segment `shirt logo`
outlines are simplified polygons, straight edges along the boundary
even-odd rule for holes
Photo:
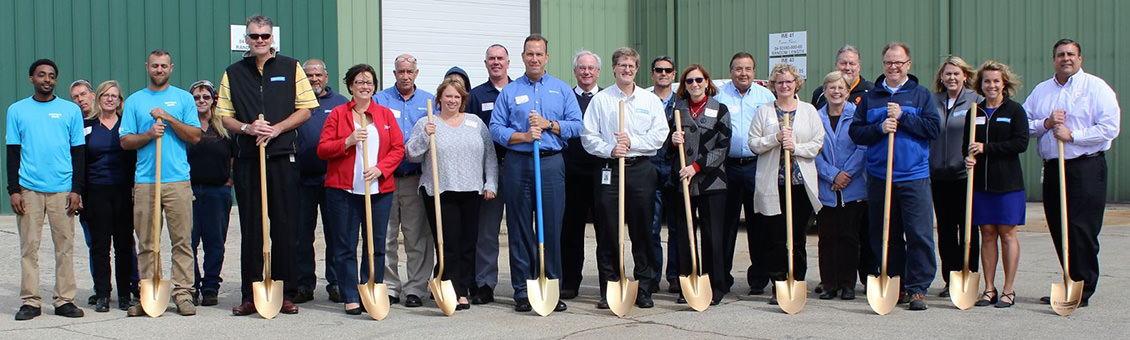
[[[177,103],[176,101],[167,101],[163,103],[166,105],[164,106],[171,107],[175,107]]]
[[[285,77],[283,76],[274,76],[276,77],[271,77],[270,80],[272,82],[281,82],[285,81]]]
[[[61,118],[62,114],[60,113],[58,113],[52,112],[47,115],[53,119],[57,119]]]

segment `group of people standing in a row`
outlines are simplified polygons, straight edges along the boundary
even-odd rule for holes
[[[1100,79],[1081,71],[1080,45],[1065,39],[1054,44],[1055,77],[1039,84],[1022,106],[1011,99],[1021,84],[1006,64],[988,60],[976,71],[958,56],[945,59],[931,95],[910,73],[910,48],[891,42],[882,50],[883,74],[873,83],[860,77],[860,51],[845,45],[809,104],[798,99],[805,81],[794,66],[779,64],[769,72],[769,89],[754,83],[755,58],[742,51],[730,59],[730,81],[718,88],[705,67],[694,63],[679,72],[673,59],[661,56],[649,64],[655,87],[647,91],[634,83],[642,57],[629,47],[612,53],[615,86],[599,89],[600,57],[586,50],[574,55],[575,88],[547,73],[548,41],[535,33],[523,42],[524,76],[510,80],[508,51],[503,45],[488,46],[484,62],[490,80],[472,88],[465,71],[452,67],[434,95],[416,87],[416,59],[407,53],[394,59],[396,85],[378,92],[377,71],[365,63],[350,67],[344,78],[350,99],[330,89],[325,64],[315,58],[302,63],[272,51],[271,20],[257,15],[247,21],[248,54],[227,68],[218,87],[202,79],[185,91],[169,84],[173,57],[160,49],[148,54],[149,85],[126,98],[117,81],[72,83],[73,104],[52,95],[59,68],[47,58],[33,62],[28,74],[36,94],[9,107],[7,121],[9,194],[19,221],[22,261],[20,321],[40,315],[37,256],[45,214],[56,246],[55,314],[79,318],[72,260],[73,217],[80,209],[90,251],[95,311],[108,312],[112,288],[109,248],[113,244],[118,307],[140,316],[137,283],[161,270],[154,251],[153,204],[162,206],[172,247],[173,300],[180,315],[196,314],[196,305],[217,305],[233,185],[240,208],[242,302],[231,310],[236,316],[256,313],[251,282],[264,280],[260,202],[268,201],[273,278],[287,283],[281,313],[298,313],[296,304],[312,300],[316,286],[314,236],[319,211],[326,239],[326,293],[349,314],[362,314],[357,283],[368,280],[365,238],[365,196],[371,194],[375,277],[388,285],[389,302],[421,307],[433,269],[435,246],[441,242],[460,309],[494,301],[501,220],[505,215],[515,311],[531,311],[525,284],[539,273],[533,173],[540,170],[546,275],[561,279],[561,299],[573,299],[580,293],[587,216],[594,220],[602,309],[606,282],[619,280],[616,197],[624,194],[635,278],[640,281],[636,306],[650,308],[664,278],[671,293],[680,292],[678,278],[692,269],[681,182],[687,181],[694,223],[701,233],[702,273],[711,275],[714,305],[722,301],[735,282],[730,273],[743,210],[752,264],[747,274],[751,295],[764,294],[764,287],[789,275],[784,205],[792,205],[793,226],[805,226],[815,214],[819,231],[820,299],[855,298],[856,276],[878,273],[884,178],[893,179],[890,274],[903,276],[903,299],[914,310],[926,309],[925,294],[936,273],[933,220],[936,214],[943,272],[961,269],[963,240],[964,181],[970,168],[974,175],[974,224],[980,226],[986,286],[980,305],[1012,306],[1019,248],[1014,227],[1024,223],[1024,190],[1019,159],[1030,136],[1036,138],[1047,178],[1055,178],[1056,140],[1066,145],[1073,280],[1085,280],[1084,307],[1093,293],[1098,275],[1097,240],[1105,204],[1106,172],[1104,153],[1118,134],[1120,111],[1113,91]],[[1045,209],[1053,240],[1059,240],[1058,181],[1044,180]],[[805,227],[793,229],[794,278],[805,280]],[[1000,291],[993,285],[999,239],[1005,278]],[[260,197],[259,152],[265,152],[267,197]],[[893,172],[886,174],[888,134],[895,140]],[[435,240],[437,194],[446,243]],[[669,226],[666,273],[660,236],[663,223]],[[684,146],[687,165],[677,163],[679,145]],[[405,272],[397,255],[399,245],[405,246]],[[200,242],[204,244],[202,266],[195,264]],[[976,137],[970,141],[967,124],[976,124]],[[615,186],[621,175],[627,186],[622,194]],[[623,158],[624,175],[615,165]],[[786,188],[795,194],[785,203]]]

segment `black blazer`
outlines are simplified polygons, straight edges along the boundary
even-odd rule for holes
[[[978,124],[976,130],[976,141],[984,144],[984,152],[976,157],[977,162],[974,168],[974,189],[982,191],[999,193],[1010,192],[1024,189],[1023,179],[1019,154],[1027,150],[1029,137],[1026,113],[1020,104],[1010,99],[1006,98],[990,117],[987,114],[985,101],[979,102],[976,116],[978,120],[984,120],[983,124]],[[970,122],[967,118],[964,136],[963,149],[968,156],[969,135],[968,130]]]
[[[708,97],[703,113],[695,119],[691,119],[688,100],[678,99],[673,108],[680,110],[682,129],[685,134],[686,165],[697,164],[700,171],[692,177],[689,187],[691,197],[707,193],[726,190],[726,177],[724,162],[729,151],[731,132],[730,116],[726,106]],[[671,161],[671,170],[666,183],[678,191],[682,191],[679,177],[680,165],[678,161],[678,147],[672,144],[670,133],[664,145],[666,155]],[[673,118],[669,122],[671,134],[676,131],[675,122]]]

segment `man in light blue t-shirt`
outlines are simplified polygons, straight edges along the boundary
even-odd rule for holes
[[[34,86],[35,94],[9,106],[6,119],[7,163],[8,190],[13,211],[17,214],[17,219],[21,256],[21,279],[20,296],[22,304],[15,316],[15,320],[29,320],[41,314],[41,297],[38,293],[39,277],[38,255],[45,219],[49,222],[54,246],[56,277],[53,305],[57,316],[82,317],[85,313],[72,302],[77,290],[73,266],[74,216],[82,206],[80,193],[83,188],[85,143],[81,109],[76,105],[53,95],[58,69],[53,61],[45,59],[34,61],[29,70],[29,82]]]
[[[148,86],[130,95],[125,102],[120,130],[122,149],[137,151],[134,193],[134,225],[138,240],[138,263],[141,279],[148,279],[161,270],[159,264],[154,265],[154,243],[159,241],[160,230],[152,225],[155,199],[159,201],[164,212],[172,246],[172,280],[174,287],[172,295],[180,315],[194,315],[197,311],[191,299],[194,293],[192,272],[193,258],[191,244],[193,196],[190,183],[190,171],[186,150],[187,144],[194,144],[200,140],[202,132],[191,93],[168,84],[174,66],[167,51],[158,49],[150,53],[146,65],[149,81]],[[157,138],[161,141],[160,173],[161,197],[155,198],[157,161]],[[142,316],[141,306],[134,305],[127,311],[130,316]],[[166,134],[166,127],[171,127],[174,133]]]

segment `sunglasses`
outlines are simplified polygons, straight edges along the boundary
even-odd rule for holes
[[[656,67],[652,70],[656,73],[671,73],[675,72],[675,68],[666,68]]]
[[[270,33],[265,33],[261,34],[255,33],[251,33],[253,34],[247,34],[248,39],[251,40],[266,40],[271,38],[272,34]]]
[[[193,96],[194,100],[211,100],[214,98],[210,95],[202,95],[204,96],[199,95],[195,95]]]
[[[706,81],[706,79],[702,77],[699,77],[695,78],[687,78],[683,81],[688,84],[697,83],[702,83]]]

